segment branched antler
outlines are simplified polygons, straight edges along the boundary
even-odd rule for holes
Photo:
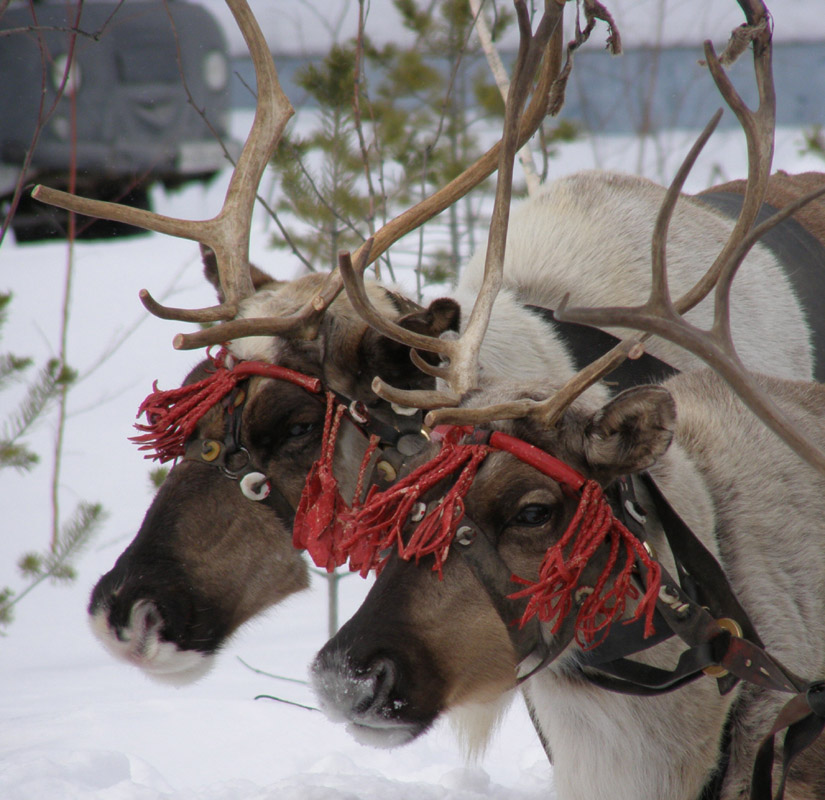
[[[237,313],[239,302],[253,292],[248,272],[248,246],[252,207],[260,176],[292,112],[291,106],[281,91],[274,65],[259,29],[244,0],[227,0],[245,36],[258,76],[258,106],[253,127],[235,170],[223,209],[214,219],[200,222],[179,220],[123,206],[80,198],[40,186],[32,193],[35,198],[79,213],[124,222],[151,230],[198,241],[211,247],[216,254],[225,302],[212,308],[191,310],[165,307],[156,302],[146,290],[141,291],[141,300],[150,312],[163,318],[192,322],[213,322],[232,319]],[[295,314],[287,317],[234,320],[189,334],[179,334],[173,341],[175,348],[190,349],[246,336],[273,335],[312,338],[317,334],[321,316],[343,287],[340,275],[334,271],[318,294]],[[490,175],[497,166],[501,149],[500,141],[463,173],[430,196],[389,222],[375,234],[370,247],[363,243],[354,256],[355,262],[373,262],[398,239],[445,209]],[[564,4],[558,0],[546,0],[545,24],[551,33],[558,28],[558,33],[550,43],[532,100],[524,115],[517,135],[520,147],[532,136],[546,113],[552,86],[561,58],[560,21]]]
[[[31,194],[34,198],[70,211],[126,223],[154,231],[202,242],[215,251],[222,290],[225,300],[221,305],[205,309],[175,309],[161,306],[144,290],[140,296],[150,313],[169,319],[203,322],[230,319],[236,314],[239,302],[254,292],[248,266],[248,255],[251,220],[257,186],[288,121],[294,112],[291,105],[281,89],[272,58],[260,29],[245,0],[226,0],[245,40],[255,67],[258,85],[258,101],[253,124],[232,176],[222,209],[213,219],[202,221],[181,220],[126,206],[78,197],[43,186],[37,186]]]
[[[560,36],[561,3],[548,2],[534,35],[531,30],[526,4],[521,0],[517,0],[515,4],[520,34],[520,47],[506,103],[504,130],[499,155],[499,176],[488,244],[482,287],[464,332],[459,339],[433,338],[406,330],[381,315],[370,303],[361,277],[351,266],[345,253],[338,263],[351,302],[360,315],[379,332],[413,348],[412,359],[421,370],[448,383],[450,387],[445,391],[411,392],[396,389],[376,378],[372,386],[378,395],[397,404],[429,408],[458,405],[463,395],[477,382],[479,350],[489,321],[493,303],[502,283],[503,262],[511,194],[514,153],[523,145],[521,133],[539,94],[546,91],[542,81],[534,94],[530,108],[522,115],[534,74],[552,36]],[[447,364],[436,367],[428,364],[415,353],[416,349],[437,353]],[[546,57],[542,76],[547,75],[549,61]],[[561,60],[553,62],[557,70]]]
[[[759,103],[757,111],[750,110],[735,90],[710,42],[704,44],[708,67],[725,102],[734,111],[746,135],[748,151],[748,179],[742,209],[724,247],[700,281],[687,293],[673,303],[668,290],[666,262],[666,240],[671,217],[685,180],[701,150],[718,123],[722,111],[714,115],[684,161],[667,192],[660,209],[651,242],[652,284],[650,297],[643,306],[596,309],[567,309],[565,301],[555,314],[559,320],[603,327],[619,327],[645,331],[643,336],[625,340],[575,376],[560,391],[543,401],[523,400],[476,409],[440,408],[427,414],[427,425],[444,423],[475,424],[489,420],[532,416],[547,426],[555,424],[572,401],[626,359],[640,356],[649,335],[658,335],[681,346],[706,361],[729,382],[750,409],[811,465],[825,471],[825,455],[780,411],[741,362],[735,350],[730,331],[730,287],[738,269],[755,242],[771,228],[825,192],[822,187],[800,198],[757,227],[753,227],[766,193],[772,160],[775,124],[775,95],[772,74],[770,17],[761,0],[739,0],[748,21],[735,31],[725,54],[739,54],[744,40],[752,44]],[[708,295],[715,289],[714,322],[709,330],[700,329],[687,322],[682,316]]]
[[[710,43],[704,43],[707,64],[722,95],[739,120],[747,138],[749,173],[743,208],[725,246],[701,281],[675,304],[669,297],[666,267],[666,238],[673,207],[666,202],[661,209],[652,244],[653,277],[650,297],[643,306],[594,309],[561,307],[555,314],[560,320],[604,327],[616,326],[644,331],[671,341],[702,359],[723,377],[751,410],[801,457],[814,467],[825,471],[825,452],[811,443],[808,437],[780,410],[741,362],[732,339],[730,327],[730,291],[733,279],[747,254],[758,239],[773,227],[825,192],[822,188],[806,194],[755,228],[754,223],[765,196],[773,153],[775,118],[775,98],[771,65],[771,32],[767,10],[759,0],[740,0],[749,22],[734,32],[734,46],[738,48],[743,37],[753,44],[756,79],[759,92],[759,105],[755,113],[747,107],[730,82]],[[683,314],[707,295],[714,286],[714,319],[710,329],[700,329],[685,320]]]

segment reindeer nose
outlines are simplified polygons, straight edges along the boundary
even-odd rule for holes
[[[374,658],[366,664],[355,664],[335,648],[321,650],[312,667],[312,680],[320,706],[331,720],[343,722],[379,715],[386,709],[390,694],[395,686],[397,678],[397,666],[391,659],[383,656]]]

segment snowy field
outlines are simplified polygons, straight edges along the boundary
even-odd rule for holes
[[[147,318],[136,297],[143,286],[175,306],[211,305],[213,294],[202,279],[195,245],[154,234],[129,240],[76,245],[68,350],[70,363],[87,376],[72,393],[60,498],[65,517],[79,500],[100,501],[110,513],[104,529],[79,562],[79,579],[71,586],[42,585],[21,602],[7,636],[0,638],[0,798],[7,800],[371,800],[390,798],[417,800],[531,800],[552,797],[552,772],[517,698],[486,754],[473,764],[464,763],[449,724],[442,724],[407,748],[387,752],[359,745],[316,711],[253,697],[264,692],[311,706],[315,701],[306,687],[253,673],[238,660],[283,677],[304,678],[308,662],[326,639],[326,584],[316,578],[310,591],[295,596],[246,627],[225,650],[213,671],[193,687],[173,688],[150,681],[135,669],[114,661],[92,637],[84,612],[90,588],[131,540],[151,499],[147,464],[128,441],[137,407],[156,378],[163,389],[177,385],[199,354],[174,352],[170,341],[183,324]],[[17,246],[10,236],[0,248],[0,288],[15,292],[1,350],[34,357],[38,365],[56,352],[67,250],[64,243]],[[49,483],[52,431],[47,421],[29,439],[32,448],[43,454],[43,464],[27,476],[5,469],[0,480],[0,587],[23,588],[13,564],[24,551],[46,547],[50,515]],[[669,178],[693,137],[676,133],[638,160],[634,142],[611,140],[565,146],[555,166],[558,175],[593,165],[632,170],[640,159],[651,176]],[[712,177],[738,177],[744,174],[744,149],[738,137],[715,139],[691,178],[691,191],[704,187]],[[191,218],[212,216],[219,207],[228,177],[223,176],[210,187],[154,196],[156,211]],[[271,227],[262,215],[255,220],[251,257],[275,276],[288,279],[297,273],[292,259],[267,248]],[[821,161],[800,159],[801,136],[791,130],[779,134],[775,167],[794,171],[823,168]],[[367,589],[367,583],[352,577],[342,582],[342,619],[347,619]],[[7,389],[0,400],[3,418],[16,405],[17,393]],[[130,329],[135,328],[109,359],[104,355]]]

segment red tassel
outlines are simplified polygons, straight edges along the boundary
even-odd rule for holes
[[[145,457],[163,462],[182,456],[185,451],[185,444],[194,432],[200,420],[214,404],[223,399],[240,381],[255,375],[289,381],[313,393],[321,392],[321,383],[319,379],[280,366],[258,361],[240,361],[227,368],[227,361],[231,359],[226,348],[222,348],[214,358],[207,350],[215,371],[202,381],[166,391],[158,390],[156,380],[153,386],[153,391],[141,404],[137,416],[147,413],[149,425],[135,424],[136,428],[145,433],[129,439],[139,445],[140,450],[154,451]]]
[[[337,437],[345,407],[340,404],[336,407],[334,395],[328,391],[321,455],[313,465],[307,477],[293,523],[293,544],[296,548],[308,550],[317,566],[323,567],[330,573],[347,559],[340,545],[343,536],[342,523],[347,507],[340,493],[332,468]]]
[[[196,383],[165,391],[158,390],[156,380],[153,385],[153,391],[143,402],[138,411],[138,418],[145,412],[149,420],[149,425],[135,424],[136,429],[144,432],[141,436],[130,437],[131,441],[137,443],[142,451],[153,450],[146,458],[165,462],[183,455],[185,443],[194,431],[203,415],[233,389],[241,377],[216,361],[216,372]]]
[[[316,565],[331,572],[346,561],[349,554],[344,545],[353,511],[341,495],[333,470],[335,449],[340,426],[346,407],[337,403],[333,394],[328,392],[321,453],[308,474],[293,523],[293,545],[299,549],[306,549]],[[355,504],[357,508],[362,491],[368,465],[380,438],[372,435],[361,464],[355,491]]]
[[[349,558],[349,567],[365,576],[372,570],[380,572],[395,547],[406,561],[434,555],[434,569],[442,578],[442,568],[464,510],[463,501],[483,460],[494,447],[483,444],[462,444],[458,441],[465,431],[455,427],[443,436],[440,453],[384,492],[372,486],[363,504],[348,506],[339,493],[332,471],[335,443],[343,407],[332,413],[333,398],[329,396],[323,451],[307,479],[295,522],[294,545],[306,548],[316,564],[331,570]],[[553,460],[553,476],[581,493],[580,503],[563,537],[545,553],[536,583],[512,576],[526,588],[509,595],[512,599],[529,598],[520,625],[537,615],[543,622],[553,622],[552,632],[557,634],[562,622],[577,604],[576,639],[583,648],[590,650],[606,638],[610,625],[624,614],[628,599],[638,599],[638,592],[630,580],[637,560],[644,564],[646,589],[630,621],[645,618],[644,637],[650,636],[661,577],[660,566],[650,558],[639,541],[616,517],[597,482],[584,479],[568,467],[559,477],[557,459]],[[415,505],[434,487],[457,471],[462,471],[434,508],[421,520],[405,545],[402,534]],[[609,545],[605,566],[584,602],[575,601],[586,568],[603,544]],[[362,464],[356,497],[360,497],[366,467],[374,447],[369,448]],[[546,465],[520,455],[527,462],[546,472]],[[568,472],[575,480],[567,484]],[[616,571],[623,552],[624,560]]]
[[[348,528],[351,532],[342,547],[350,556],[350,568],[359,570],[364,576],[373,568],[379,573],[389,555],[383,552],[397,545],[400,557],[408,560],[414,557],[417,562],[425,555],[435,554],[434,568],[441,575],[441,568],[458,524],[464,510],[462,498],[466,494],[481,463],[491,449],[485,445],[456,445],[446,441],[438,454],[394,486],[382,493],[372,488],[362,508],[355,510]],[[462,467],[462,474],[434,509],[420,522],[408,544],[404,545],[402,535],[403,529],[414,506],[431,488]]]
[[[644,564],[646,590],[629,622],[645,617],[644,637],[649,637],[654,631],[652,621],[661,578],[660,565],[651,559],[640,542],[614,515],[600,487],[595,481],[589,480],[584,484],[580,504],[570,524],[559,542],[548,550],[540,567],[539,580],[535,583],[513,576],[513,580],[528,587],[508,596],[513,599],[530,598],[520,623],[522,627],[535,614],[543,622],[554,622],[550,632],[557,633],[565,617],[571,612],[584,570],[598,549],[608,540],[610,547],[607,562],[589,595],[579,608],[576,621],[576,639],[584,649],[592,649],[604,640],[612,623],[623,615],[628,598],[634,599],[639,595],[631,582],[632,572],[637,558]],[[625,559],[617,575],[613,575],[623,544]],[[570,553],[564,556],[569,545]]]

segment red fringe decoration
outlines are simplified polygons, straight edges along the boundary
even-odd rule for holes
[[[145,433],[129,439],[139,445],[140,451],[153,451],[144,458],[165,462],[183,455],[186,441],[191,436],[204,414],[231,391],[243,376],[225,367],[223,358],[220,354],[214,361],[216,369],[212,375],[198,382],[170,390],[162,391],[157,389],[157,380],[153,384],[153,391],[143,402],[139,408],[137,417],[146,412],[149,425],[135,423],[135,428]]]
[[[508,596],[513,599],[530,597],[520,623],[521,627],[535,614],[543,622],[556,621],[550,631],[557,634],[563,620],[571,612],[583,572],[599,547],[608,539],[610,548],[607,563],[589,595],[579,608],[575,625],[577,642],[585,649],[592,649],[604,640],[612,623],[624,614],[627,598],[635,599],[639,594],[630,581],[637,557],[646,569],[644,594],[629,622],[645,617],[645,639],[654,632],[652,621],[661,579],[660,565],[651,559],[639,540],[614,516],[600,486],[594,481],[588,480],[583,487],[580,504],[569,526],[559,542],[548,550],[541,564],[539,580],[534,583],[513,575],[513,580],[528,587]],[[613,575],[623,544],[625,559],[617,575]],[[569,546],[569,556],[563,555]],[[612,584],[605,590],[608,580]]]
[[[316,565],[331,571],[349,558],[350,570],[365,576],[372,570],[380,571],[389,555],[386,551],[396,545],[403,559],[419,558],[434,553],[439,574],[464,508],[461,498],[466,494],[481,462],[491,448],[481,445],[468,446],[445,442],[437,456],[384,492],[372,486],[363,503],[359,502],[367,465],[379,440],[374,436],[362,461],[354,503],[351,508],[340,494],[332,469],[337,436],[344,407],[340,406],[333,414],[334,397],[329,395],[322,454],[313,466],[305,484],[293,526],[293,545],[306,549]],[[408,516],[414,506],[427,491],[461,467],[465,467],[460,477],[435,509],[422,520],[409,543],[405,547],[401,535]]]
[[[333,471],[333,463],[337,438],[342,418],[347,407],[336,403],[335,396],[328,391],[322,451],[318,459],[313,465],[307,477],[293,524],[293,545],[299,549],[307,549],[316,565],[331,572],[346,561],[347,555],[344,545],[349,516],[352,510],[341,495]],[[356,504],[361,495],[367,466],[379,441],[379,437],[372,435],[360,468],[355,492]]]
[[[433,554],[436,560],[433,568],[442,578],[442,565],[446,558],[459,521],[464,515],[463,499],[470,487],[480,464],[492,449],[485,445],[460,445],[445,441],[438,455],[390,488],[382,492],[373,487],[361,509],[355,509],[347,526],[350,533],[342,545],[342,550],[350,555],[350,569],[359,571],[363,577],[373,568],[379,573],[390,554],[383,552],[397,545],[399,554],[405,560],[415,559],[417,564],[422,557]],[[430,489],[459,469],[461,474],[435,507],[421,520],[407,545],[403,542],[402,531],[413,508]]]
[[[322,453],[307,479],[294,524],[294,546],[307,549],[316,565],[331,571],[349,558],[349,568],[365,576],[372,570],[381,571],[394,547],[405,561],[434,555],[434,569],[442,579],[442,568],[464,510],[464,499],[483,460],[496,446],[459,443],[465,431],[455,427],[443,438],[440,453],[384,492],[372,487],[363,503],[359,503],[365,472],[377,440],[371,442],[361,466],[355,503],[351,508],[341,496],[332,469],[336,441],[344,407],[334,408],[334,398],[329,394]],[[637,600],[639,593],[630,580],[638,559],[645,566],[645,591],[630,622],[645,617],[644,637],[653,634],[653,617],[661,579],[660,566],[652,560],[638,539],[617,519],[597,482],[585,479],[553,458],[550,469],[527,454],[518,457],[582,494],[573,519],[559,542],[545,553],[536,583],[514,576],[512,580],[527,587],[508,596],[513,599],[529,598],[520,626],[536,615],[544,622],[555,621],[551,631],[556,634],[566,616],[579,606],[575,626],[577,642],[585,649],[595,648],[607,635],[610,625],[624,614],[628,598]],[[440,482],[460,470],[460,474],[433,509],[425,515],[405,545],[402,534],[415,505]],[[609,547],[606,564],[586,599],[580,605],[575,597],[588,564],[605,542]],[[625,561],[619,566],[622,547]],[[564,477],[570,472],[572,485]]]
[[[231,358],[225,347],[215,357],[207,352],[213,364],[214,372],[206,378],[198,382],[170,390],[158,390],[156,380],[153,384],[153,391],[142,403],[136,416],[146,413],[149,425],[134,424],[144,434],[130,438],[143,451],[153,451],[144,458],[165,462],[183,455],[186,442],[194,432],[200,420],[212,406],[224,398],[240,381],[255,375],[290,381],[310,392],[317,393],[321,388],[320,380],[280,366],[258,361],[241,361],[228,368],[227,363]]]

